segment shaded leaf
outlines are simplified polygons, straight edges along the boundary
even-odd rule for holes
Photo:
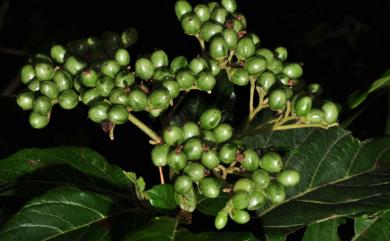
[[[306,229],[302,241],[320,241],[324,240],[331,241],[340,241],[340,239],[338,236],[338,228],[341,224],[345,223],[345,219],[341,218],[337,218],[337,219],[330,220],[322,222],[309,225]]]
[[[369,219],[363,217],[355,219],[355,235],[352,241],[375,241],[390,240],[390,211],[387,211],[382,214],[373,218]]]
[[[225,207],[230,198],[228,194],[224,193],[222,193],[216,198],[207,198],[203,196],[199,198],[197,206],[197,210],[207,215],[215,216],[221,209]]]
[[[150,204],[154,207],[164,209],[169,209],[171,210],[176,209],[176,202],[175,200],[173,186],[170,184],[162,184],[160,185],[156,185],[152,188],[148,190],[147,191],[147,192],[149,199]]]

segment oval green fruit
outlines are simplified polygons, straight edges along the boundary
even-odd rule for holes
[[[202,180],[204,177],[205,169],[201,164],[197,163],[190,163],[184,168],[184,172],[190,177],[192,181],[196,182]]]
[[[162,86],[168,91],[170,99],[174,99],[174,98],[178,97],[178,96],[180,92],[180,87],[177,81],[176,81],[172,79],[167,79],[163,81]]]
[[[196,123],[192,122],[187,122],[182,126],[183,134],[183,139],[186,140],[190,138],[195,137],[200,135],[200,129],[198,125]]]
[[[191,60],[188,66],[192,71],[195,74],[193,75],[197,75],[201,72],[208,69],[208,64],[206,60],[202,57],[196,57]]]
[[[34,79],[36,76],[34,68],[31,64],[30,64],[23,66],[20,72],[21,79],[23,83],[27,85],[30,81]]]
[[[109,95],[109,100],[111,104],[116,104],[125,105],[125,106],[129,104],[129,99],[127,91],[123,88],[116,88],[112,90]]]
[[[209,109],[201,114],[199,121],[199,124],[202,129],[210,130],[215,128],[220,122],[222,118],[222,114],[221,111],[215,108],[211,108],[213,109]]]
[[[251,75],[255,75],[259,74],[265,70],[267,66],[267,62],[265,58],[259,55],[251,57],[245,61],[244,67],[247,72]]]
[[[325,119],[325,113],[324,111],[319,109],[314,108],[305,116],[305,120],[309,123],[314,124],[322,124]]]
[[[122,88],[133,85],[135,82],[135,78],[134,73],[130,72],[126,71],[128,70],[122,70],[124,71],[120,71],[115,77],[115,86],[118,87]]]
[[[80,75],[80,79],[82,84],[87,87],[94,87],[96,86],[96,82],[98,78],[98,75],[96,71],[92,69],[87,69],[83,71],[82,71]]]
[[[151,154],[151,158],[154,165],[158,167],[162,167],[167,165],[168,160],[167,155],[168,157],[169,147],[170,146],[163,144],[159,144],[161,145],[157,145],[152,149]]]
[[[199,18],[202,23],[207,21],[209,20],[211,15],[210,10],[208,6],[204,4],[199,4],[194,8],[194,12]]]
[[[96,102],[97,101],[102,99],[102,97],[98,91],[97,92],[96,88],[92,88],[82,92],[81,98],[82,102],[86,105],[90,105]]]
[[[176,80],[178,83],[181,89],[188,89],[192,87],[195,83],[196,79],[193,72],[191,70],[187,69],[182,69],[184,70],[179,70],[176,75]]]
[[[41,80],[39,89],[41,93],[42,94],[48,97],[49,99],[54,100],[58,98],[59,93],[58,89],[56,85],[53,81],[42,81]]]
[[[262,192],[258,191],[255,191],[251,193],[249,197],[249,201],[248,205],[246,209],[249,210],[256,210],[260,208],[265,204],[266,200],[266,199]]]
[[[218,180],[212,177],[205,177],[207,178],[203,178],[200,182],[199,188],[201,192],[205,197],[210,198],[216,198],[219,196],[220,190],[220,186]]]
[[[195,82],[197,87],[201,90],[204,91],[211,91],[214,87],[216,85],[216,81],[215,76],[210,73],[212,72],[206,71],[201,71],[203,72],[199,73]]]
[[[333,124],[337,122],[339,113],[339,110],[336,104],[330,101],[326,101],[322,106],[322,110],[323,110],[325,114],[325,118],[324,119],[327,124]]]
[[[168,154],[167,158],[169,167],[171,167],[174,171],[178,172],[184,169],[187,164],[187,159],[186,155],[182,152],[178,152],[175,150],[171,150]]]
[[[235,84],[236,85],[240,86],[244,86],[248,84],[249,82],[249,75],[247,71],[245,69],[241,68],[233,68],[230,73],[229,72],[231,82]]]
[[[221,36],[216,36],[211,39],[209,47],[209,54],[213,59],[221,61],[222,60],[228,56],[228,47],[223,37]]]
[[[228,219],[228,215],[226,213],[222,212],[218,212],[218,213],[215,218],[214,224],[216,228],[216,229],[220,230],[224,228],[226,226]]]
[[[46,115],[51,111],[52,107],[52,106],[51,102],[49,98],[45,96],[40,96],[36,98],[35,98],[32,104],[32,108],[33,112],[34,112],[41,115]]]
[[[101,102],[96,103],[92,106],[90,108],[88,112],[88,118],[97,123],[101,123],[103,121],[107,119],[107,112],[109,108],[109,104],[106,102],[101,101]]]
[[[239,224],[243,224],[247,223],[250,219],[250,216],[248,212],[244,210],[240,210],[234,209],[232,212],[231,216],[232,220]]]
[[[19,106],[24,110],[28,110],[32,109],[33,105],[34,98],[34,94],[32,91],[26,90],[19,94],[17,98],[17,102],[18,106]]]
[[[266,48],[261,48],[256,50],[256,54],[259,55],[264,56],[267,61],[267,63],[271,63],[274,58],[274,55],[272,51]]]
[[[192,186],[192,181],[190,177],[186,175],[181,175],[177,177],[174,183],[174,188],[175,192],[182,194],[186,194],[187,193],[191,190]]]
[[[220,8],[216,8],[212,11],[211,15],[211,19],[217,22],[218,22],[223,25],[225,24],[228,14],[227,10],[225,8],[221,7]]]
[[[79,101],[79,96],[76,91],[72,89],[70,89],[63,91],[59,96],[59,105],[64,109],[68,110],[73,109],[78,105]]]
[[[125,49],[119,49],[117,50],[116,51],[114,57],[117,62],[120,66],[125,66],[129,65],[130,61],[130,56],[129,52]]]
[[[217,143],[221,143],[227,141],[231,138],[233,133],[233,129],[231,125],[225,123],[221,123],[223,124],[220,124],[216,127],[213,130],[215,134],[216,140]]]
[[[155,50],[152,54],[150,58],[152,63],[154,64],[152,65],[156,68],[168,66],[169,62],[168,56],[167,55],[165,51],[161,50]]]
[[[221,3],[224,8],[230,13],[235,13],[237,9],[237,4],[235,0],[221,0]]]
[[[53,79],[53,80],[57,87],[59,92],[69,89],[73,87],[73,79],[70,73],[64,69],[61,69],[57,71],[56,72]]]
[[[282,158],[278,153],[274,152],[269,152],[267,153],[261,157],[260,164],[261,168],[268,172],[269,173],[274,173],[278,172],[282,169],[283,165]]]
[[[283,62],[284,61],[287,59],[288,55],[287,49],[284,47],[280,47],[282,46],[275,48],[274,53],[275,53],[275,57],[281,61]]]
[[[224,29],[222,33],[222,35],[224,39],[229,50],[232,50],[236,48],[238,41],[238,36],[236,32],[234,30],[230,29]]]
[[[304,96],[298,99],[297,100],[294,105],[294,109],[295,113],[299,116],[304,116],[311,112],[312,104],[312,98],[309,96]]]
[[[214,150],[207,150],[209,151],[205,151],[202,153],[201,160],[202,165],[211,170],[218,166],[220,162],[218,155],[218,153]]]
[[[222,146],[222,147],[219,151],[219,157],[220,161],[226,164],[229,164],[235,161],[238,149],[235,144],[226,144]]]
[[[50,55],[53,60],[60,64],[64,63],[65,57],[67,51],[66,51],[65,47],[61,46],[63,45],[56,45],[52,46],[50,51]]]
[[[200,32],[202,23],[201,22],[198,16],[194,14],[189,13],[184,16],[183,17],[181,21],[181,25],[185,33],[189,35],[194,35]]]
[[[127,109],[124,105],[118,104],[114,105],[113,105],[108,109],[107,116],[108,114],[108,119],[113,123],[117,125],[120,125],[125,123],[129,120],[128,119],[129,114]]]
[[[169,125],[171,126],[166,127],[163,132],[163,139],[166,144],[170,146],[175,146],[179,144],[183,141],[183,132],[182,128],[179,127],[174,125]]]
[[[55,71],[52,65],[47,63],[37,63],[34,68],[35,72],[37,78],[42,81],[47,80],[51,80],[54,78],[55,72]]]
[[[75,75],[85,68],[87,65],[87,63],[82,60],[81,59],[74,56],[67,57],[64,64],[64,68],[73,75]]]
[[[108,97],[110,93],[115,87],[115,81],[111,78],[107,76],[100,76],[97,81],[96,84],[96,89],[97,91],[101,96]]]
[[[142,90],[138,89],[134,89],[129,93],[128,97],[129,101],[129,106],[130,106],[132,110],[137,112],[145,110],[146,106],[147,108],[148,102],[149,100],[147,96]]]
[[[248,192],[244,191],[237,191],[233,196],[231,200],[232,200],[232,204],[234,209],[238,209],[239,210],[247,208],[247,207],[249,203],[249,196]]]
[[[280,89],[275,89],[277,90],[274,90],[269,94],[268,101],[270,108],[274,110],[281,110],[285,108],[287,104],[287,97],[285,91],[284,91]]]
[[[211,20],[204,23],[201,28],[200,36],[204,41],[208,41],[217,34],[222,32],[224,28],[223,25],[215,21]]]
[[[176,74],[179,70],[186,68],[188,65],[188,61],[186,57],[184,56],[177,56],[171,61],[170,66],[171,71]]]
[[[35,129],[41,129],[47,126],[49,122],[49,119],[47,115],[42,115],[37,113],[33,111],[30,114],[29,118],[29,122],[31,126]]]
[[[260,159],[258,155],[255,150],[250,149],[246,149],[243,153],[244,158],[241,160],[241,164],[244,169],[251,172],[256,170],[259,167],[260,163]]]
[[[280,60],[276,59],[273,59],[268,63],[267,68],[269,70],[276,75],[282,72],[283,70],[283,64]]]
[[[289,186],[294,186],[299,183],[300,179],[300,175],[297,171],[293,170],[284,170],[277,175],[276,180],[281,184],[284,186],[288,187]]]
[[[214,132],[210,130],[202,130],[201,132],[203,141],[207,144],[213,145],[216,144],[216,139],[215,132]]]
[[[264,90],[267,91],[274,85],[276,81],[276,77],[275,76],[272,72],[268,71],[266,71],[262,73],[257,80],[257,84],[258,84],[263,87]]]
[[[120,71],[120,64],[115,60],[107,60],[103,62],[100,69],[103,74],[111,78],[114,78],[116,74]]]
[[[213,59],[209,59],[208,62],[209,67],[210,71],[213,76],[217,76],[220,72],[221,69],[217,61]]]
[[[286,64],[283,69],[283,73],[293,79],[296,79],[301,77],[303,73],[303,70],[300,64],[296,63],[288,63],[290,64]]]
[[[152,108],[165,110],[166,109],[168,108],[171,100],[170,95],[167,89],[163,88],[159,88],[161,89],[156,89],[152,91],[149,97],[150,103]]]
[[[255,54],[256,50],[255,44],[254,43],[252,39],[248,37],[244,37],[238,41],[236,49],[236,55],[239,60],[244,60],[250,57]]]
[[[180,19],[186,14],[192,12],[192,8],[193,9],[191,5],[188,1],[182,0],[178,0],[180,1],[176,1],[174,8],[175,9],[175,13],[177,17],[178,20],[182,20]]]
[[[137,76],[144,80],[147,80],[153,77],[154,73],[154,66],[152,62],[149,59],[145,58],[140,58],[136,61],[135,66],[135,72]]]
[[[190,160],[200,160],[203,150],[203,145],[201,140],[197,138],[192,138],[190,139],[189,139],[185,142],[183,147],[183,151],[186,155],[189,161]]]
[[[267,172],[262,169],[257,169],[252,173],[251,177],[254,182],[256,186],[256,188],[264,189],[267,188],[270,183],[271,177],[270,179],[270,175]]]
[[[266,193],[268,198],[271,202],[275,204],[279,204],[283,202],[285,200],[285,196],[286,196],[284,188],[281,184],[277,183],[271,183],[266,190]]]

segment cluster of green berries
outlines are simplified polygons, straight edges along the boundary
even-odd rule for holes
[[[284,187],[292,186],[298,183],[300,178],[299,173],[293,170],[282,170],[283,166],[282,158],[277,152],[267,152],[260,156],[255,150],[238,145],[231,141],[233,130],[232,126],[226,123],[221,123],[222,115],[220,110],[212,108],[206,111],[201,115],[198,123],[192,122],[187,122],[183,126],[171,125],[164,129],[162,135],[164,143],[157,145],[152,149],[151,158],[154,165],[160,167],[168,166],[176,175],[174,182],[174,189],[177,194],[185,195],[196,191],[207,198],[217,198],[222,190],[231,193],[232,197],[225,208],[216,216],[215,225],[219,230],[226,225],[228,215],[238,223],[246,223],[249,219],[249,214],[246,210],[256,210],[263,206],[267,199],[274,203],[281,203],[285,197]],[[241,176],[246,176],[235,181],[234,185],[228,184],[227,174],[235,173]]]

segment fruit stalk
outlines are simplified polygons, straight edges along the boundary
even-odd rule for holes
[[[152,142],[155,144],[161,143],[161,138],[150,128],[146,125],[140,120],[132,114],[130,113],[129,112],[128,120],[136,126],[152,139]]]

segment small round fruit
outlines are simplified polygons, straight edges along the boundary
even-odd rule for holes
[[[237,4],[235,0],[222,0],[221,3],[224,8],[230,13],[235,13],[237,9]]]
[[[245,61],[244,67],[247,72],[251,75],[256,75],[262,72],[266,69],[267,63],[266,59],[263,57],[259,55],[251,57]]]
[[[84,61],[76,57],[72,56],[71,56],[67,58],[66,59],[64,64],[64,68],[68,71],[73,75],[75,75],[85,68],[88,65]]]
[[[282,158],[278,153],[274,152],[269,152],[262,156],[262,157],[260,161],[260,165],[262,169],[263,169],[269,173],[274,173],[278,172],[282,169],[283,165]]]
[[[170,69],[171,69],[173,73],[175,73],[180,70],[186,68],[188,66],[188,62],[186,57],[184,56],[177,56],[171,61],[170,65]]]
[[[182,152],[178,152],[175,150],[173,150],[169,152],[167,158],[169,167],[171,167],[174,171],[178,172],[184,169],[187,164],[187,159],[186,155]]]
[[[268,71],[266,71],[262,73],[257,80],[257,83],[261,86],[262,86],[265,91],[267,91],[273,86],[276,81],[276,77],[275,76],[272,72]]]
[[[233,208],[238,210],[247,208],[247,207],[249,203],[249,196],[248,192],[244,191],[237,191],[233,196],[231,200],[232,200]]]
[[[308,113],[305,117],[305,121],[306,119],[307,123],[316,124],[321,124],[325,119],[325,113],[324,111],[319,109],[313,108],[310,113]]]
[[[200,160],[203,150],[203,145],[201,140],[197,138],[190,138],[192,139],[188,139],[184,144],[183,151],[186,155],[189,161],[190,160]]]
[[[128,119],[129,114],[127,108],[123,105],[117,104],[112,106],[108,109],[107,116],[108,114],[108,119],[113,123],[118,125],[126,123]]]
[[[249,202],[247,207],[245,208],[248,210],[253,211],[251,210],[256,210],[262,207],[265,203],[266,199],[262,192],[258,191],[255,191],[251,193],[249,197]]]
[[[191,190],[192,186],[192,181],[190,177],[186,175],[182,175],[177,177],[174,183],[174,188],[175,192],[182,194],[186,194],[187,193]]]
[[[239,224],[243,224],[247,223],[250,219],[250,216],[248,212],[244,210],[240,210],[234,209],[232,212],[231,216],[232,220]]]
[[[176,1],[174,9],[175,9],[175,13],[179,21],[185,14],[192,12],[192,8],[193,9],[191,5],[188,1],[182,0],[178,0],[180,1]]]
[[[154,165],[158,167],[162,167],[167,165],[168,160],[167,155],[168,157],[169,148],[170,147],[164,144],[159,144],[161,145],[157,145],[152,149],[151,154],[151,158]]]
[[[230,144],[226,144],[220,149],[219,154],[219,158],[222,163],[229,164],[235,161],[238,149],[236,146],[237,145]]]
[[[107,119],[107,112],[109,108],[109,104],[106,102],[102,102],[104,101],[96,103],[92,106],[91,106],[88,112],[88,118],[97,123],[101,123],[103,121]]]
[[[40,87],[40,81],[37,79],[35,78],[31,80],[28,84],[27,88],[32,91],[35,92],[39,91]]]
[[[109,96],[109,100],[111,104],[115,104],[128,105],[129,101],[128,93],[127,92],[124,88],[116,88],[111,91]]]
[[[267,69],[269,70],[276,75],[282,72],[283,70],[283,64],[280,60],[276,59],[272,59],[269,63],[268,61]]]
[[[254,33],[249,33],[248,36],[251,37],[252,41],[254,42],[255,46],[259,46],[260,44],[260,40],[259,36]]]
[[[238,36],[236,32],[234,30],[230,29],[224,29],[222,33],[222,35],[224,39],[229,50],[232,50],[236,48],[238,41]]]
[[[325,118],[324,119],[327,124],[332,124],[336,123],[338,118],[339,112],[338,108],[336,104],[330,101],[326,101],[322,106],[322,110],[323,110],[325,114]]]
[[[210,198],[216,198],[219,196],[220,190],[220,186],[218,180],[212,177],[207,177],[205,178],[201,179],[199,187],[201,192],[205,197]]]
[[[31,64],[29,64],[22,67],[20,74],[22,82],[27,85],[30,81],[34,79],[36,76],[34,68]]]
[[[59,96],[59,105],[64,109],[69,110],[75,108],[78,104],[79,100],[79,96],[76,91],[72,89],[70,89],[63,91]]]
[[[103,74],[111,78],[114,78],[117,73],[119,72],[120,68],[120,64],[115,60],[107,60],[103,62],[100,69]]]
[[[283,69],[283,73],[293,79],[296,79],[302,76],[303,72],[301,65],[297,63],[288,63],[290,64],[286,64]]]
[[[256,186],[256,188],[264,189],[267,188],[270,183],[270,176],[267,172],[262,169],[257,169],[252,173],[251,177],[254,182]]]
[[[183,17],[181,21],[181,25],[185,33],[189,35],[194,35],[200,32],[202,23],[197,15],[189,13],[184,16]]]
[[[209,2],[208,5],[209,8],[212,13],[216,8],[220,7],[220,4],[218,2],[212,1],[213,2]]]
[[[138,33],[136,29],[131,27],[124,30],[120,37],[121,45],[125,48],[126,48],[132,45],[137,42],[138,37]]]
[[[81,83],[85,86],[90,87],[94,87],[96,86],[96,82],[98,78],[98,75],[96,71],[92,69],[87,69],[83,71],[82,70],[80,77]]]
[[[225,123],[221,123],[223,124],[220,124],[216,127],[213,130],[215,134],[216,140],[217,143],[221,143],[227,141],[231,138],[233,133],[233,129],[231,125]]]
[[[56,85],[59,92],[69,89],[73,87],[73,79],[70,73],[67,71],[63,69],[56,71],[53,80]]]
[[[312,98],[309,96],[303,96],[296,101],[294,105],[294,109],[295,113],[299,116],[304,116],[311,112],[312,104]]]
[[[57,87],[55,83],[51,81],[41,81],[40,83],[40,87],[39,87],[41,94],[42,94],[48,97],[49,99],[54,100],[58,98],[59,92]]]
[[[201,72],[208,69],[208,65],[207,60],[201,57],[196,57],[191,60],[188,66],[192,72],[195,74],[193,75],[197,75]]]
[[[244,157],[245,158],[241,160],[241,164],[243,168],[247,171],[254,171],[259,167],[260,163],[260,159],[258,155],[255,150],[250,149],[246,149],[243,153]]]
[[[268,101],[270,108],[274,110],[281,110],[285,108],[287,103],[287,97],[285,91],[284,91],[280,89],[276,89],[269,94]]]
[[[215,108],[211,108],[213,109],[209,109],[203,113],[200,117],[199,122],[200,127],[203,129],[210,130],[215,128],[220,122],[222,118],[222,114],[221,111]]]
[[[117,50],[116,51],[114,57],[117,62],[121,66],[125,66],[129,65],[130,61],[130,56],[129,52],[125,49],[119,49]]]
[[[166,144],[170,146],[175,146],[179,144],[183,141],[183,132],[182,128],[179,127],[174,125],[171,125],[164,129],[163,134],[163,139]]]
[[[30,114],[29,118],[29,122],[32,127],[36,129],[41,129],[47,126],[49,122],[49,117],[48,119],[47,115],[42,115],[37,113],[33,111]]]
[[[157,50],[153,52],[150,58],[152,62],[154,67],[157,68],[165,66],[168,66],[169,62],[167,54],[162,50]]]
[[[208,41],[214,36],[217,34],[222,32],[224,28],[223,25],[215,21],[211,20],[204,23],[201,28],[200,36],[204,41]]]
[[[215,21],[220,23],[221,24],[225,24],[228,14],[228,13],[225,8],[220,7],[213,10],[211,14],[211,19]]]
[[[196,85],[200,90],[205,91],[211,91],[214,87],[216,84],[216,80],[214,76],[208,71],[202,71],[202,72],[198,74],[196,81]]]
[[[244,30],[244,26],[242,22],[241,21],[237,19],[234,19],[232,20],[233,24],[233,29],[232,27],[233,31],[236,31],[234,32],[239,33]]]
[[[284,188],[281,184],[277,183],[271,183],[266,190],[266,193],[268,198],[272,203],[277,204],[281,203],[285,200],[285,196],[286,196]]]
[[[182,69],[184,70],[179,70],[176,75],[176,80],[178,83],[181,89],[188,89],[192,87],[195,83],[196,79],[193,72],[192,71],[187,69]]]
[[[124,88],[124,87],[133,85],[135,81],[135,78],[134,73],[131,73],[125,70],[124,71],[120,71],[115,77],[115,84],[117,87]]]
[[[35,73],[37,78],[42,81],[43,80],[50,80],[54,78],[55,71],[52,65],[47,63],[39,63],[35,65]]]
[[[180,91],[180,87],[177,81],[171,79],[167,79],[163,81],[162,86],[168,91],[170,99],[174,99],[175,98],[179,95]]]
[[[261,48],[257,50],[256,49],[256,54],[259,55],[260,55],[266,58],[267,62],[268,63],[269,63],[274,59],[274,55],[272,51],[266,48]]]
[[[285,170],[281,172],[280,172],[276,178],[277,181],[284,186],[295,186],[300,180],[300,175],[297,171],[293,170]]]
[[[208,62],[210,68],[209,68],[211,73],[213,76],[217,76],[220,73],[221,69],[217,61],[212,59],[209,59]]]
[[[194,8],[194,12],[199,18],[202,23],[203,23],[209,20],[211,15],[210,10],[208,6],[204,4],[199,4]]]
[[[245,69],[241,68],[235,68],[231,70],[230,74],[230,78],[231,82],[235,84],[236,85],[240,86],[244,86],[248,84],[249,82],[249,75],[247,71]]]
[[[215,224],[216,229],[220,230],[224,228],[226,226],[228,219],[228,215],[224,212],[218,212],[218,213],[215,218],[214,224]]]
[[[202,180],[204,177],[205,167],[198,163],[190,163],[184,168],[184,172],[191,178],[191,180],[195,182],[198,181]]]
[[[82,92],[81,98],[82,102],[86,105],[90,105],[96,102],[97,101],[102,99],[102,97],[99,93],[95,88],[92,88]]]
[[[51,47],[50,54],[51,58],[57,62],[58,63],[64,63],[66,52],[66,48],[61,45],[55,45]]]
[[[222,60],[228,56],[228,47],[223,37],[221,36],[215,36],[217,37],[213,37],[210,43],[209,48],[209,53],[210,57],[216,60]]]
[[[41,115],[46,115],[51,111],[52,107],[52,106],[51,102],[49,98],[45,96],[40,96],[33,100],[32,108],[33,112],[34,112]]]
[[[239,60],[244,60],[250,57],[255,54],[256,50],[255,44],[254,43],[252,39],[248,37],[243,37],[245,38],[240,39],[237,45],[236,50],[236,55]]]
[[[218,153],[214,150],[207,150],[209,151],[205,151],[202,153],[201,160],[202,165],[206,167],[207,169],[211,170],[218,166],[218,165],[220,162],[218,155]]]
[[[115,81],[111,78],[107,76],[102,76],[98,78],[96,85],[96,89],[97,91],[101,96],[108,97],[110,93],[115,87]]]
[[[203,141],[206,143],[216,144],[216,137],[214,132],[209,130],[202,130],[201,132]]]
[[[186,140],[193,137],[200,136],[200,130],[199,126],[196,123],[192,122],[187,122],[182,126],[183,134],[183,139]]]
[[[142,91],[138,89],[133,89],[135,90],[130,91],[128,98],[129,98],[129,105],[133,111],[137,111],[136,112],[145,110],[146,106],[147,107],[149,99],[148,98],[146,94]]]
[[[275,53],[275,57],[281,61],[283,62],[284,61],[287,59],[288,55],[287,49],[284,47],[277,47],[277,49],[276,47],[274,51]]]
[[[152,91],[149,97],[150,103],[152,108],[159,109],[163,109],[163,110],[168,108],[171,100],[169,92],[164,88],[159,88],[161,89],[156,89]]]
[[[154,68],[153,64],[149,59],[145,58],[140,58],[136,61],[135,66],[135,72],[137,76],[144,80],[147,80],[153,77],[154,73]]]
[[[26,90],[25,90],[18,95],[17,100],[17,104],[24,110],[28,110],[32,109],[33,105],[34,98],[34,94],[32,91]]]
[[[250,194],[251,193],[255,190],[255,184],[251,179],[247,178],[239,178],[241,179],[237,180],[233,187],[233,191],[236,192],[241,191],[245,191]]]
[[[312,83],[307,86],[308,91],[312,94],[316,94],[317,95],[321,93],[322,92],[322,88],[320,84],[316,83]]]

